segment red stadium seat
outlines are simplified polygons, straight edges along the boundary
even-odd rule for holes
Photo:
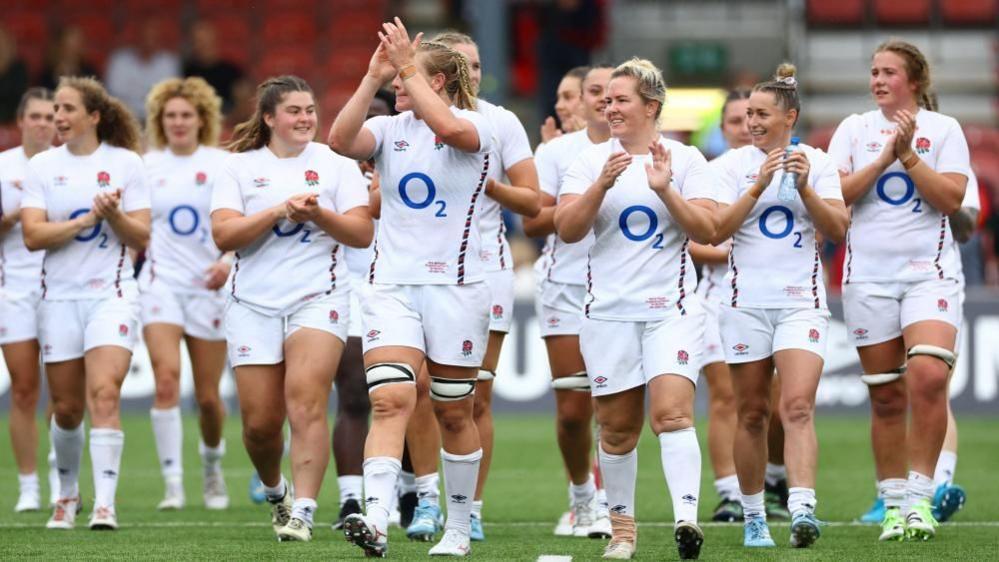
[[[862,24],[865,16],[866,6],[865,0],[807,0],[807,19],[810,24],[821,26],[858,26]]]
[[[43,14],[37,11],[9,11],[0,16],[0,23],[14,38],[17,44],[19,53],[23,55],[28,51],[45,49],[48,32],[47,22]]]
[[[874,7],[875,17],[878,23],[886,25],[924,25],[929,23],[931,11],[931,0],[874,0]]]
[[[305,49],[294,47],[283,47],[269,50],[263,56],[255,70],[257,77],[261,79],[271,76],[290,74],[296,75],[305,79],[309,80],[317,69],[311,49]]]
[[[340,11],[332,15],[324,35],[335,45],[369,45],[372,52],[377,45],[377,32],[382,29],[381,25],[385,20],[382,14],[365,11],[346,12]]]
[[[940,0],[940,7],[941,15],[945,23],[953,25],[984,25],[995,26],[999,13],[999,0]]]
[[[284,46],[311,46],[316,42],[317,34],[316,17],[302,14],[289,14],[278,18],[272,18],[265,21],[262,32],[262,37],[264,45]]]
[[[68,18],[63,22],[67,26],[77,26],[82,32],[85,39],[85,44],[92,48],[101,49],[105,49],[114,42],[117,38],[115,25],[111,19],[105,16],[93,15],[82,15]]]
[[[53,0],[53,8],[59,15],[64,16],[68,14],[88,15],[97,14],[102,14],[104,18],[113,19],[113,13],[118,4],[118,0],[87,0],[85,3],[78,0]]]
[[[806,144],[815,148],[818,148],[824,151],[828,150],[828,146],[837,127],[837,125],[828,125],[814,128],[810,131],[805,140]]]
[[[325,75],[332,81],[344,81],[353,83],[355,87],[367,70],[374,47],[369,48],[335,48],[330,51],[323,65]]]
[[[265,11],[268,15],[281,16],[299,13],[306,13],[312,15],[316,14],[321,3],[316,0],[266,0],[263,2]],[[341,2],[332,2],[336,5]]]
[[[209,15],[222,15],[226,17],[242,17],[251,13],[251,9],[257,4],[252,0],[196,0],[196,7],[198,14],[202,16]]]
[[[165,17],[157,17],[155,20],[159,26],[159,33],[160,43],[163,48],[171,50],[177,50],[181,45],[181,31],[179,22],[177,20]],[[138,41],[142,26],[149,20],[137,19],[127,19],[125,29],[121,35],[123,44],[134,44]]]

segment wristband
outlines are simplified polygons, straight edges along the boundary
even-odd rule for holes
[[[410,64],[400,69],[399,76],[401,80],[406,80],[412,77],[417,73],[417,69],[414,64]]]
[[[920,162],[920,158],[915,154],[913,154],[903,162],[903,166],[906,170],[910,170]]]
[[[227,252],[219,257],[218,261],[229,266],[233,265],[234,261],[234,257],[233,253]]]

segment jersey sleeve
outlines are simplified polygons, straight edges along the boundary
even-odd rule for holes
[[[836,167],[828,156],[820,150],[814,149],[811,154],[810,159],[810,166],[811,170],[809,178],[813,188],[820,198],[830,200],[843,200],[842,190],[840,177]]]
[[[26,174],[21,203],[21,208],[28,208],[47,209],[45,193],[45,185],[33,162],[29,162],[26,170]]]
[[[689,160],[679,191],[686,200],[697,199],[705,199],[717,201],[717,187],[712,173],[703,155],[695,147],[685,147],[686,156]]]
[[[123,189],[121,206],[123,211],[127,213],[151,208],[151,198],[149,185],[141,157],[136,156],[131,160],[131,169]]]
[[[381,153],[384,140],[393,116],[376,116],[365,121],[365,123],[361,126],[371,132],[375,139],[375,149],[370,157],[376,157]]]
[[[241,213],[245,213],[245,207],[239,184],[239,179],[237,155],[232,155],[227,158],[214,183],[211,200],[211,212],[221,209],[228,209],[235,210]]]
[[[345,159],[340,163],[340,171],[338,184],[334,200],[337,213],[343,214],[354,208],[368,205],[367,181],[353,161]]]
[[[581,154],[570,166],[562,180],[559,190],[559,197],[569,194],[574,195],[581,195],[594,183],[599,172],[600,167],[594,173],[594,160],[599,158],[600,152],[588,151]],[[602,167],[603,161],[601,160],[598,165]]]
[[[854,141],[854,125],[860,117],[856,115],[850,115],[842,121],[835,131],[828,148],[828,155],[839,172],[849,174],[854,173],[852,157],[852,149]]]
[[[539,179],[539,186],[541,191],[553,197],[557,197],[559,190],[559,180],[557,163],[552,150],[550,144],[540,145],[534,157]]]
[[[739,194],[739,186],[734,168],[735,163],[739,160],[735,153],[728,156],[722,156],[711,162],[708,166],[712,175],[712,180],[716,187],[717,202],[721,204],[730,205],[734,204],[738,200]]]
[[[955,173],[969,176],[970,162],[970,155],[966,139],[959,125],[956,120],[949,119],[947,132],[940,147],[936,164],[935,171],[939,173]]]
[[[502,160],[506,170],[522,161],[532,157],[532,153],[528,136],[521,122],[513,112],[504,109],[501,124],[501,130],[496,131],[500,144]]]

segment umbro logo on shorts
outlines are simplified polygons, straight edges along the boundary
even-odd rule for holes
[[[867,339],[868,330],[867,330],[863,328],[858,328],[854,330],[853,331],[853,335],[858,339]]]
[[[370,330],[366,335],[367,338],[369,343],[375,341],[379,338],[380,332],[379,330]]]
[[[560,322],[560,318],[557,316],[551,316],[547,318],[547,323],[549,327],[555,327],[559,326]]]
[[[250,346],[242,345],[237,348],[237,351],[240,357],[247,357],[251,350]]]
[[[261,177],[253,179],[254,186],[257,188],[263,188],[269,186],[270,182],[268,178]]]
[[[607,386],[606,384],[608,380],[607,378],[601,375],[594,378],[592,382],[596,383],[596,388],[604,388]]]
[[[736,351],[736,355],[744,355],[748,354],[749,345],[743,343],[735,344],[732,349]]]

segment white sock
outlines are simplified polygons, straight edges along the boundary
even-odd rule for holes
[[[31,493],[38,494],[40,486],[37,472],[33,472],[28,474],[18,474],[19,488],[19,493]]]
[[[416,477],[415,480],[419,500],[426,500],[435,505],[439,505],[439,474],[435,472],[430,474]]]
[[[570,492],[573,504],[587,503],[595,496],[596,492],[595,480],[593,475],[589,474],[587,479],[582,485],[577,485],[570,483]]]
[[[57,468],[59,477],[59,498],[76,498],[79,494],[79,486],[78,481],[84,443],[84,432],[83,423],[72,429],[60,428],[53,418],[50,430],[50,438],[56,456],[54,464]]]
[[[723,477],[715,480],[714,484],[717,494],[724,500],[739,501],[741,496],[738,479],[737,475],[734,474],[729,476]]]
[[[151,409],[150,414],[156,447],[162,474],[168,480],[172,477],[178,477],[182,475],[182,424],[180,406],[166,409]]]
[[[907,480],[902,478],[889,478],[878,482],[878,497],[883,500],[886,508],[901,508],[906,498]]]
[[[55,450],[51,443],[51,438],[50,441],[50,448],[47,456],[49,489],[50,493],[50,503],[53,504],[59,499],[59,486],[60,488],[59,472],[56,466]],[[51,423],[54,424],[54,419]]]
[[[471,453],[463,455],[451,454],[441,448],[441,454],[445,483],[445,490],[447,502],[447,518],[444,529],[456,530],[465,534],[470,533],[470,519],[472,507],[482,453],[481,448]]]
[[[942,450],[938,458],[935,470],[934,479],[936,486],[952,484],[954,478],[954,474],[956,470],[957,457],[957,453],[952,451]]]
[[[124,442],[124,431],[107,428],[91,428],[90,433],[90,451],[93,473],[96,507],[114,507],[115,499]]]
[[[787,479],[787,473],[785,465],[779,465],[768,463],[766,464],[765,475],[765,483],[771,486],[776,486],[779,482],[779,481]]]
[[[935,491],[935,485],[933,479],[928,476],[919,473],[915,471],[909,471],[906,488],[906,500],[907,504],[906,509],[913,504],[922,499],[926,499],[932,501]]]
[[[598,488],[596,494],[598,505],[604,510],[608,510],[608,503],[606,491],[604,488]]]
[[[310,530],[313,526],[314,515],[317,508],[317,502],[311,498],[296,498],[293,503],[291,517],[298,518],[307,523]]]
[[[210,447],[205,444],[203,440],[199,440],[199,453],[205,475],[212,474],[222,471],[221,462],[226,452],[226,443],[224,437],[216,447]]]
[[[372,521],[377,529],[383,532],[387,532],[390,513],[390,499],[394,494],[396,481],[401,470],[401,462],[393,457],[382,456],[367,458],[363,464],[363,478],[365,501],[365,512]]]
[[[346,475],[344,476],[338,476],[337,480],[339,489],[339,501],[341,508],[347,500],[353,500],[363,503],[363,490],[364,480],[363,476],[353,475]]]
[[[473,500],[472,505],[471,512],[474,517],[481,519],[482,510],[483,504],[483,500]]]
[[[272,487],[262,483],[262,487],[267,501],[271,503],[277,503],[281,501],[287,492],[287,483],[282,473],[278,484]]]
[[[701,472],[701,454],[694,427],[688,427],[683,429],[659,434],[662,468],[672,500],[675,520],[696,522]]]
[[[788,509],[792,517],[799,512],[803,511],[809,513],[814,513],[817,503],[814,489],[810,488],[796,487],[789,488]]]
[[[741,494],[741,501],[745,519],[758,518],[766,520],[766,516],[764,496],[764,491],[760,490],[757,494]]]
[[[414,473],[403,470],[400,472],[399,481],[399,489],[401,494],[414,493],[417,491],[416,478]]]
[[[618,515],[634,517],[635,511],[635,491],[638,459],[637,448],[622,455],[606,454],[601,445],[598,451],[604,486],[610,511]]]

